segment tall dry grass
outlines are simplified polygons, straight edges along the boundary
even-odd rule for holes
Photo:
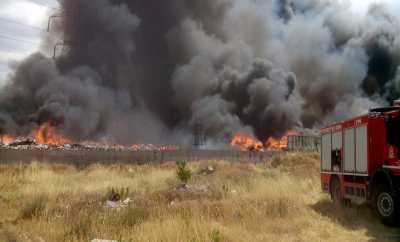
[[[198,186],[207,188],[197,192],[190,192],[180,189],[175,173],[176,169],[175,163],[156,165],[129,166],[116,164],[109,166],[94,165],[84,170],[77,170],[73,166],[33,163],[29,165],[14,165],[0,166],[0,241],[49,241],[89,241],[95,238],[122,241],[180,241],[184,242],[225,241],[400,241],[399,230],[387,228],[380,224],[366,206],[341,208],[333,206],[328,197],[320,192],[318,154],[298,154],[286,154],[258,164],[240,163],[232,163],[228,161],[205,161],[190,164],[190,168],[195,173],[188,185],[194,187]],[[109,196],[111,189],[125,191],[123,196],[132,198],[133,202],[126,208],[117,211],[104,208],[104,202]],[[210,175],[195,174],[208,166],[215,167],[216,172]]]

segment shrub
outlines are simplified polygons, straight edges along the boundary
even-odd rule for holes
[[[112,188],[109,190],[108,191],[106,195],[106,200],[113,201],[119,201],[124,199],[128,196],[129,192],[129,188],[127,187],[125,188]]]
[[[222,235],[220,231],[215,229],[215,230],[212,231],[210,235],[211,242],[222,242],[223,240]]]
[[[177,164],[177,176],[179,180],[180,181],[185,184],[189,181],[192,176],[192,172],[191,171],[187,166],[187,162],[185,161],[178,161]]]

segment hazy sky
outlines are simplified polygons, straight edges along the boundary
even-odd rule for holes
[[[364,13],[367,11],[368,7],[371,3],[387,3],[391,5],[396,8],[399,8],[400,6],[400,1],[396,0],[350,0],[354,10],[359,12]],[[348,1],[346,0],[341,0],[344,1]]]
[[[41,36],[46,33],[45,28],[50,9],[57,6],[57,0],[0,0],[0,80],[4,78],[9,71],[10,64],[23,58],[38,49]]]
[[[46,33],[45,29],[47,24],[47,20],[52,8],[57,8],[57,0],[0,0],[0,84],[10,70],[9,66],[13,63],[30,54],[38,49],[41,36]],[[350,1],[354,11],[363,14],[367,11],[369,4],[377,2],[385,2],[400,10],[400,1],[396,0],[337,0],[343,2]]]

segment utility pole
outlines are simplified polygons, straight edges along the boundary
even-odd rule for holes
[[[202,128],[201,125],[196,125],[194,129],[193,140],[193,145],[195,148],[199,148],[205,145],[206,139]]]

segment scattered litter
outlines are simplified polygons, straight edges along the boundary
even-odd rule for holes
[[[212,166],[208,166],[198,172],[198,175],[210,175],[214,173],[216,169]]]
[[[129,198],[124,199],[126,200],[120,201],[113,201],[107,200],[105,206],[105,208],[110,209],[120,209],[128,207],[129,205],[133,200]]]
[[[129,203],[133,202],[132,201],[130,198],[126,198],[122,203],[122,204],[129,205]]]
[[[119,208],[119,204],[118,202],[110,201],[106,201],[106,203],[105,207],[111,209],[115,209]]]

